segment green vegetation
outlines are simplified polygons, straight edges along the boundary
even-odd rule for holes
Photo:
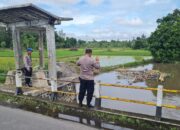
[[[5,28],[0,27],[0,48],[12,48],[12,42],[11,35],[11,31],[10,30],[6,30]]]
[[[116,48],[118,49],[113,48],[109,49],[110,48],[96,48],[92,50],[94,55],[99,55],[116,56],[151,56],[151,53],[149,51],[145,50],[135,50],[128,48]],[[56,52],[57,58],[69,57],[80,56],[84,54],[84,49],[78,49],[78,51],[71,51],[68,49],[57,49]],[[0,50],[0,57],[14,57],[14,52],[12,50],[6,49],[4,50]],[[39,57],[39,53],[38,51],[34,51],[32,55],[33,58],[37,58]],[[47,57],[47,51],[45,51],[45,57]]]
[[[155,32],[152,33],[149,39],[150,46],[150,50],[156,62],[167,62],[180,61],[180,10],[178,9],[176,9],[172,14],[168,14],[167,16],[157,20],[158,26]]]
[[[106,40],[101,41],[97,41],[95,40],[91,41],[77,40],[76,38],[68,37],[64,38],[62,35],[63,32],[55,32],[55,37],[56,47],[57,49],[62,48],[127,48],[142,49],[147,49],[147,39],[145,35],[143,35],[132,40],[127,40],[121,41],[117,40],[105,41]],[[22,48],[25,49],[29,47],[33,48],[35,50],[39,49],[38,48],[38,34],[31,32],[22,32],[20,36]],[[11,31],[1,27],[0,30],[0,48],[5,48],[12,49],[13,45],[12,46]],[[44,43],[46,44],[46,42]],[[45,46],[46,49],[46,45]],[[44,38],[45,40],[45,37]]]
[[[137,37],[135,41],[134,40],[134,45],[131,47],[134,49],[140,49],[144,48],[147,49],[148,47],[148,43],[147,39],[145,35],[140,36],[142,37]]]
[[[102,73],[114,70],[119,68],[123,68],[126,67],[124,68],[139,66],[139,65],[143,65],[148,64],[154,62],[150,59],[151,60],[140,60],[139,57],[137,61],[128,63],[121,65],[110,66],[101,68],[101,71]]]
[[[136,50],[125,48],[120,48],[116,49],[109,49],[111,50],[107,49],[102,49],[96,50],[94,51],[94,55],[99,55],[114,56],[151,56],[151,53],[149,51],[145,50]]]

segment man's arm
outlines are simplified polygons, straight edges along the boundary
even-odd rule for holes
[[[80,62],[80,58],[76,63],[76,65],[80,66],[81,65]]]

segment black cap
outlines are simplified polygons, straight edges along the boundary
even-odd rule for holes
[[[87,54],[92,53],[92,49],[88,48],[86,49],[85,50],[86,55]]]

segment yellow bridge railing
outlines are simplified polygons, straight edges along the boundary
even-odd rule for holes
[[[147,87],[133,86],[122,85],[116,84],[112,84],[104,83],[100,83],[101,86],[110,87],[126,88],[135,89],[148,90],[155,91],[159,90],[156,88]],[[165,89],[164,90],[163,88],[163,92],[172,93],[180,93],[180,90]]]

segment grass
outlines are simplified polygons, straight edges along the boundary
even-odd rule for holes
[[[79,49],[78,51],[71,51],[68,49],[57,49],[56,52],[57,59],[59,57],[63,58],[62,57],[77,56],[82,55],[84,51],[83,49]],[[0,57],[14,57],[14,53],[13,50],[0,50]],[[36,49],[32,54],[33,59],[34,58],[38,58],[39,57],[39,53]],[[47,51],[44,52],[45,57],[47,57]],[[22,52],[25,53],[25,51]]]
[[[126,67],[124,68],[139,66],[139,65],[143,65],[148,64],[153,62],[153,60],[151,59],[149,60],[140,60],[133,62],[128,63],[121,65],[110,66],[101,68],[101,71],[102,73],[114,70],[119,68],[123,68]]]
[[[119,49],[114,48],[108,49],[110,48],[95,48],[97,49],[93,49],[93,54],[95,55],[99,55],[116,56],[151,56],[150,52],[146,50],[135,50],[127,48],[117,48]],[[84,54],[84,48],[83,50],[82,48],[77,51],[71,51],[68,49],[58,49],[56,50],[56,54],[57,58],[70,57],[79,56]],[[2,50],[1,48],[0,53],[0,57],[14,57],[14,53],[13,50],[7,50],[9,49]],[[37,58],[39,57],[39,55],[38,51],[34,51],[32,55],[32,57]],[[47,51],[45,51],[45,57],[47,57]]]
[[[149,51],[145,50],[135,50],[127,48],[123,49],[125,48],[119,48],[121,49],[117,48],[119,49],[109,49],[111,50],[107,49],[101,49],[101,51],[95,51],[94,53],[95,55],[99,55],[114,56],[151,56],[151,53]]]

